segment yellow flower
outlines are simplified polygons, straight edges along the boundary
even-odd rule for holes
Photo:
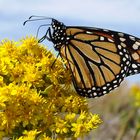
[[[22,136],[16,140],[35,140],[36,139],[36,135],[40,133],[40,132],[36,130],[28,131],[24,130],[26,131],[23,132],[24,136]]]
[[[69,129],[68,128],[69,126],[66,121],[61,119],[62,118],[57,117],[56,120],[55,129],[56,133],[61,134],[63,134],[68,133]]]
[[[62,106],[62,111],[65,111],[78,113],[82,111],[82,110],[86,110],[87,112],[88,108],[88,105],[85,98],[81,97],[77,95],[69,95],[72,94],[73,93],[69,93],[67,90],[67,92],[69,96],[65,99],[65,102],[63,108]]]
[[[131,90],[132,92],[131,96],[132,95],[134,99],[134,105],[138,107],[140,107],[140,87],[139,87],[135,85],[134,85]]]
[[[92,113],[88,114],[87,112],[82,112],[79,117],[78,117],[76,122],[72,123],[72,126],[71,131],[75,132],[74,133],[74,137],[80,137],[86,134],[92,130],[92,129],[96,129],[102,122],[98,115],[95,114],[94,116]]]
[[[68,113],[70,114],[66,114],[65,119],[66,120],[71,122],[74,121],[74,120],[76,116],[76,114],[74,113]]]
[[[74,131],[74,137],[80,137],[84,135],[84,133],[87,133],[87,128],[86,130],[85,124],[81,123],[76,124],[78,123],[74,123],[72,124],[73,128],[70,130]]]
[[[35,140],[33,139],[50,140],[55,134],[57,140],[62,140],[66,137],[72,137],[70,138],[79,137],[85,135],[90,131],[98,127],[101,123],[100,119],[98,115],[90,114],[88,108],[88,104],[86,99],[77,95],[72,87],[71,75],[69,71],[65,69],[64,64],[59,57],[53,65],[56,57],[42,45],[33,37],[27,37],[18,42],[6,40],[0,43],[0,133],[0,137],[11,136],[15,139],[20,140]]]
[[[52,140],[52,138],[51,138],[47,136],[48,137],[44,136],[44,137],[40,139],[42,140]]]

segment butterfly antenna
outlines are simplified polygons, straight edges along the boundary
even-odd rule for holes
[[[57,56],[51,66],[52,69],[54,65],[58,58],[60,54],[59,52],[57,55]]]
[[[49,18],[45,16],[41,16],[33,15],[29,17],[29,19],[34,18]]]
[[[54,19],[49,17],[45,17],[34,19],[30,19],[34,16],[30,16],[32,17],[28,17],[30,18],[24,22],[23,23],[24,26],[27,22],[33,21],[44,20],[52,20]]]

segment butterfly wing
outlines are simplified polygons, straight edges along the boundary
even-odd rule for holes
[[[140,72],[140,41],[136,38],[122,33],[94,28],[78,27],[67,27],[66,31],[66,35],[71,37],[68,44],[61,47],[60,52],[61,56],[68,61],[67,66],[71,71],[74,85],[77,92],[81,95],[87,97],[92,97],[101,96],[109,92],[120,85],[124,78],[129,75]]]

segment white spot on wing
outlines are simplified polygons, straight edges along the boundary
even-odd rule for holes
[[[97,93],[95,92],[92,94],[95,96],[97,96]]]
[[[91,93],[91,90],[86,91],[89,93]]]
[[[108,32],[110,31],[106,29],[102,29],[106,32]]]
[[[120,39],[123,43],[126,39],[121,37]]]
[[[118,33],[119,36],[123,37],[125,35],[122,33]]]
[[[85,32],[88,34],[94,34],[92,32],[88,31]]]
[[[114,81],[113,82],[113,83],[117,83],[117,80],[116,80]]]
[[[122,47],[126,47],[126,44],[122,43],[121,44]]]
[[[140,42],[136,41],[135,44],[139,46],[140,46]]]
[[[102,88],[105,90],[108,88],[106,86]]]
[[[118,45],[118,48],[121,49],[122,49],[121,45]]]
[[[138,49],[138,45],[136,44],[135,44],[132,46],[134,50],[137,50]]]
[[[126,60],[125,56],[123,59],[124,63]]]
[[[104,38],[103,35],[102,37],[101,35],[100,40],[102,40],[103,42]]]
[[[134,41],[135,41],[135,37],[133,36],[129,36],[130,39]]]
[[[110,42],[114,42],[112,39],[108,38],[109,43]]]
[[[137,68],[137,65],[136,64],[132,64],[132,68]]]

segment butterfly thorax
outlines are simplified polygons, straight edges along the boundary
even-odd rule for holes
[[[66,27],[63,23],[56,20],[52,20],[52,25],[51,23],[53,31],[52,34],[51,39],[54,44],[55,49],[58,50],[60,49],[62,45],[67,44],[68,44],[68,41],[69,39],[66,34]]]

